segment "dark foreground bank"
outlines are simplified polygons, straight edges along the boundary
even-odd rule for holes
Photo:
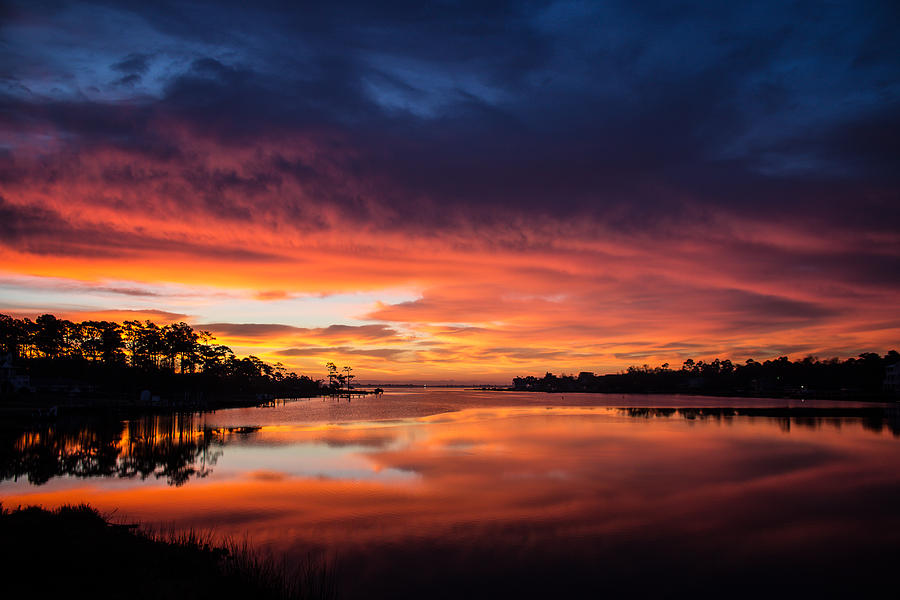
[[[90,506],[64,506],[54,511],[32,506],[15,510],[0,509],[0,567],[5,598],[64,598],[71,597],[155,599],[160,598],[323,599],[336,597],[333,573],[325,564],[310,560],[295,568],[270,558],[261,557],[244,544],[233,543],[211,544],[209,539],[192,533],[179,536],[152,535],[133,526],[112,524]]]

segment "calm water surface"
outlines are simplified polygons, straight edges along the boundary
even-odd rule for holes
[[[96,421],[47,425],[3,442],[0,500],[6,506],[87,502],[122,519],[166,527],[211,529],[220,535],[247,536],[259,547],[298,558],[321,553],[337,566],[343,597],[593,596],[599,593],[674,596],[685,594],[743,596],[869,593],[893,579],[900,552],[900,428],[895,409],[837,403],[787,401],[651,396],[564,395],[437,390],[391,391],[379,398],[309,400],[183,416],[155,416],[123,423]]]

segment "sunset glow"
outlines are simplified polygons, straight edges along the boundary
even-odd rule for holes
[[[502,19],[484,7],[446,15],[439,8],[409,18],[367,13],[369,28],[348,23],[336,8],[296,22],[275,10],[193,5],[178,8],[62,5],[45,13],[14,3],[0,25],[6,56],[0,101],[0,313],[33,318],[47,312],[71,319],[185,321],[234,349],[321,379],[326,361],[352,365],[361,381],[508,383],[514,375],[588,371],[600,373],[691,358],[845,357],[895,348],[900,337],[900,219],[896,137],[900,88],[896,75],[898,43],[876,11],[825,9],[815,24],[791,7],[760,21],[753,7],[725,22],[689,12],[637,19],[628,6],[552,4],[504,9]]]

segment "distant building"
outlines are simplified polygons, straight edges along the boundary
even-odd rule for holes
[[[0,363],[0,393],[11,393],[25,390],[32,391],[29,377],[21,368],[14,365],[12,354],[7,354]]]
[[[900,363],[890,364],[885,366],[885,377],[883,385],[886,391],[900,392]]]
[[[586,371],[579,372],[577,379],[578,383],[583,386],[588,387],[592,385],[595,381],[596,377],[594,373]]]

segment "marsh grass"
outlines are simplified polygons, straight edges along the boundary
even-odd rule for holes
[[[97,598],[225,598],[295,600],[333,599],[337,597],[335,570],[326,561],[311,554],[297,564],[257,550],[248,540],[217,539],[212,532],[164,530],[130,524],[112,523],[112,515],[104,515],[88,505],[63,506],[52,511],[33,506],[9,510],[0,505],[0,565],[4,583],[10,591],[44,597],[90,596]]]
[[[229,536],[219,539],[214,532],[191,529],[180,531],[173,529],[142,527],[138,533],[160,544],[211,554],[220,560],[219,567],[223,577],[239,580],[258,590],[264,591],[272,597],[294,600],[329,600],[337,597],[335,569],[325,559],[309,553],[297,563],[289,562],[285,556],[278,560],[273,554],[262,551],[253,545],[249,537],[239,539]]]

